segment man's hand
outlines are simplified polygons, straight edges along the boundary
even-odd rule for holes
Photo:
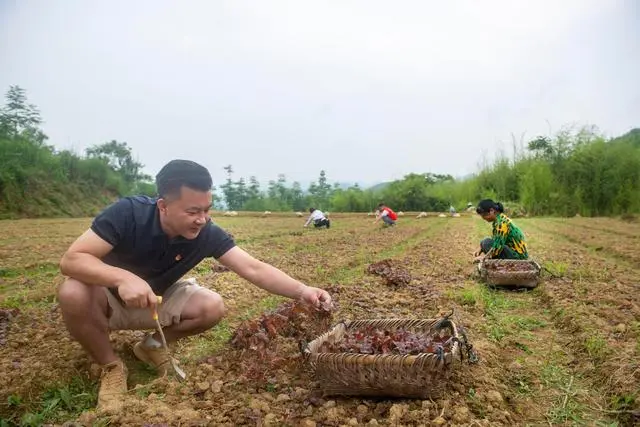
[[[127,307],[142,308],[148,307],[152,309],[157,305],[157,297],[147,282],[136,276],[134,276],[129,278],[124,282],[118,286],[118,293]]]
[[[322,308],[327,310],[332,307],[332,300],[330,294],[324,290],[319,288],[312,287],[306,286],[298,298],[301,301],[309,304],[317,308]]]
[[[474,257],[477,257],[481,255],[482,253],[482,248],[479,248],[478,250],[474,252]]]
[[[475,256],[473,263],[474,261],[474,263],[478,263],[484,260],[485,256],[483,255],[477,255],[479,256]]]

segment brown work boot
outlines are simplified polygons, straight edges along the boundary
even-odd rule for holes
[[[102,366],[101,369],[100,387],[98,395],[98,403],[97,408],[100,410],[105,410],[110,412],[114,412],[118,411],[122,408],[124,395],[127,391],[127,371],[126,367],[120,359],[111,363]]]
[[[162,347],[157,348],[145,345],[143,341],[134,344],[133,351],[137,358],[144,362],[149,364],[156,368],[160,376],[166,376],[168,372],[172,369],[170,356],[166,350]],[[177,364],[177,361],[174,357],[173,361]]]

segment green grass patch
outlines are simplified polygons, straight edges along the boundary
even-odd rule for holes
[[[532,317],[512,315],[508,315],[503,318],[502,322],[515,328],[519,330],[532,331],[541,328],[548,326],[546,322]]]
[[[197,265],[193,268],[192,272],[197,274],[202,275],[208,274],[212,272],[212,268],[213,264],[208,259],[206,262],[202,262]]]
[[[561,356],[555,357],[552,354],[552,359],[545,362],[540,374],[540,379],[544,385],[557,391],[555,398],[546,415],[548,420],[552,424],[560,424],[570,422],[582,424],[583,420],[580,414],[584,412],[585,407],[576,400],[578,393],[574,378],[571,374],[568,369],[560,365],[561,361],[557,359]]]
[[[488,326],[487,333],[488,337],[493,341],[497,342],[501,342],[508,334],[508,332],[502,325],[496,324],[492,324]]]
[[[518,395],[525,396],[532,394],[534,390],[532,380],[529,373],[522,371],[524,372],[518,372],[509,378],[509,381],[511,385],[516,391]]]
[[[10,394],[7,404],[14,411],[8,418],[0,420],[0,425],[17,425],[27,427],[34,427],[49,423],[61,423],[77,417],[84,411],[95,407],[97,400],[98,384],[80,376],[74,376],[69,383],[62,383],[49,388],[37,399],[28,402],[20,396]]]
[[[517,348],[521,350],[525,353],[529,355],[533,354],[533,352],[526,344],[518,342],[515,342],[514,345]]]
[[[34,291],[24,289],[5,297],[0,303],[0,308],[7,308],[11,309],[16,308],[23,310],[27,308],[37,308],[47,306],[54,302],[56,297],[55,295],[47,295],[43,297],[42,292],[38,292],[37,295],[32,295]]]
[[[547,326],[547,322],[536,318],[512,313],[514,309],[526,308],[530,303],[529,301],[501,291],[491,289],[481,284],[474,283],[463,288],[448,291],[447,295],[457,303],[466,306],[477,307],[483,311],[486,320],[484,326],[488,338],[495,342],[501,342],[505,337],[515,334],[520,338],[527,339],[535,338],[530,332]]]
[[[22,277],[30,278],[38,276],[54,276],[60,273],[59,264],[55,263],[46,262],[29,266],[17,268],[6,267],[0,268],[0,278],[4,278],[6,279]]]
[[[588,354],[591,359],[595,361],[600,361],[604,359],[609,352],[608,344],[605,338],[599,334],[594,332],[593,335],[591,335],[584,340],[584,348]]]
[[[479,303],[478,296],[478,291],[474,288],[462,288],[464,289],[450,290],[447,293],[448,297],[457,303],[464,306],[474,306]]]
[[[547,269],[552,274],[556,276],[560,276],[561,277],[567,274],[569,266],[566,262],[556,261],[546,261],[543,267]]]
[[[193,337],[188,355],[188,359],[192,361],[196,361],[213,354],[220,350],[229,340],[233,333],[233,329],[226,320],[223,320],[213,328],[197,336]]]
[[[480,306],[486,316],[498,316],[506,310],[522,307],[526,303],[520,300],[512,298],[512,295],[508,295],[498,290],[492,290],[481,284],[476,283],[461,289],[456,289],[448,292],[448,296],[461,305],[474,306]]]

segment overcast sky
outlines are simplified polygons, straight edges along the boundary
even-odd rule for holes
[[[607,135],[618,135],[640,125],[640,2],[634,0],[436,1],[257,1],[178,1],[0,0],[0,88],[4,93],[11,83],[27,89],[30,101],[40,107],[52,145],[83,151],[87,146],[113,139],[128,142],[148,173],[154,174],[171,158],[195,159],[209,168],[218,184],[224,177],[223,165],[232,164],[239,176],[255,175],[264,182],[284,172],[290,180],[310,181],[324,168],[331,180],[371,183],[400,178],[406,173],[429,171],[462,175],[475,171],[484,151],[489,154],[510,146],[511,133],[531,138],[570,123],[597,125]]]

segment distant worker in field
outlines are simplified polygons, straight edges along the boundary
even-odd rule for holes
[[[209,213],[212,202],[212,178],[205,167],[189,160],[171,160],[156,175],[158,197],[134,196],[122,198],[102,211],[87,230],[71,244],[60,261],[61,272],[67,277],[59,287],[57,295],[64,322],[70,334],[101,368],[98,408],[112,412],[120,410],[127,395],[127,368],[111,346],[109,332],[116,330],[155,330],[156,312],[168,343],[202,333],[214,327],[225,315],[224,301],[219,294],[183,276],[206,258],[214,258],[246,280],[271,293],[291,298],[321,308],[331,304],[331,297],[325,290],[305,285],[276,268],[255,258],[236,245],[231,235],[212,222]],[[178,364],[163,347],[161,335],[157,332],[148,334],[133,346],[133,353],[140,360],[152,366],[163,376],[174,369],[180,375]]]
[[[394,211],[383,203],[380,203],[377,208],[376,221],[375,219],[374,224],[381,220],[385,223],[386,226],[392,226],[396,225],[396,223],[398,216]]]
[[[310,214],[304,226],[307,227],[313,220],[314,227],[319,228],[326,227],[328,230],[330,227],[330,221],[323,212],[315,208],[311,207],[309,210]]]
[[[483,239],[480,243],[480,247],[475,254],[475,261],[480,261],[485,258],[512,259],[528,259],[528,253],[523,232],[513,223],[511,219],[504,214],[504,209],[501,203],[497,203],[490,199],[486,199],[479,202],[476,211],[485,221],[492,223],[492,237]]]

